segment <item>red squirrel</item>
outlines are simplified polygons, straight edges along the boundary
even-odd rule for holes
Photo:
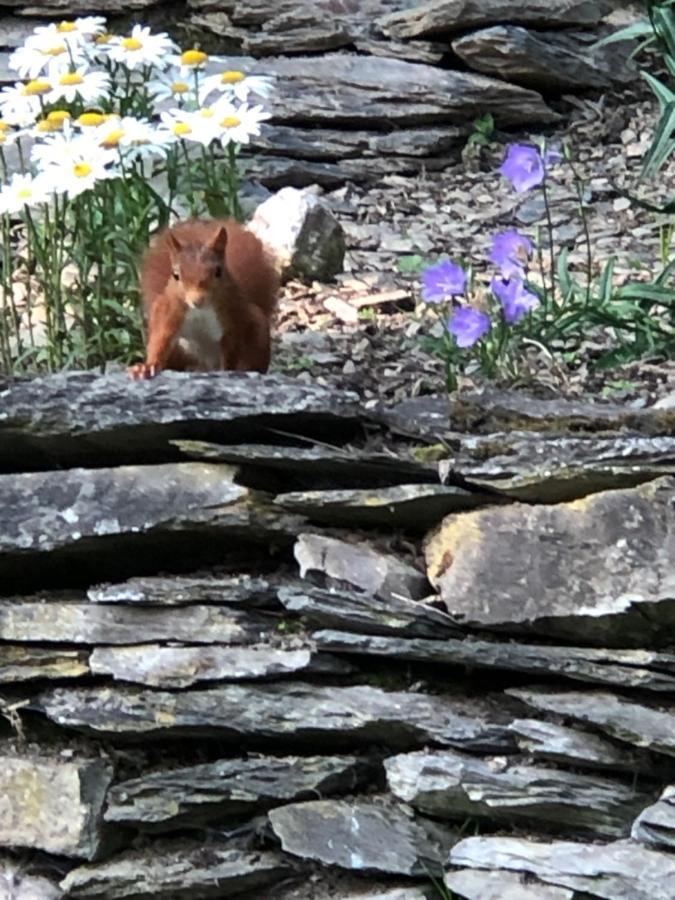
[[[266,372],[270,362],[271,326],[279,285],[278,273],[259,239],[234,220],[208,220],[195,219],[177,223],[158,234],[144,256],[141,269],[141,290],[147,321],[146,361],[129,368],[132,379],[151,378],[164,369],[195,371],[229,370]]]

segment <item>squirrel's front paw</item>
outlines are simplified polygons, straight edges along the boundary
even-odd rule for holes
[[[145,380],[155,377],[160,371],[158,366],[154,365],[149,365],[146,363],[140,363],[128,368],[128,375],[134,380]]]

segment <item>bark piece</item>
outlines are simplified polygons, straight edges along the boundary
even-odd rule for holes
[[[88,653],[80,650],[52,649],[54,648],[4,644],[0,648],[0,684],[6,684],[41,679],[75,679],[89,674]]]

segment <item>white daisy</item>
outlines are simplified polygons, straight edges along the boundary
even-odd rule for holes
[[[94,135],[100,146],[107,148],[118,148],[125,154],[136,158],[156,155],[162,152],[165,146],[172,141],[172,135],[166,128],[156,126],[149,121],[130,117],[112,117],[110,120],[97,128]]]
[[[11,180],[0,188],[0,214],[9,213],[16,213],[22,211],[24,207],[46,202],[49,198],[50,194],[48,183],[40,176],[35,177],[29,174],[22,174],[16,173],[11,176]]]
[[[178,55],[174,55],[169,58],[169,63],[178,69],[181,78],[192,78],[195,70],[201,71],[209,60],[209,56],[203,51],[195,48],[184,51]]]
[[[52,89],[52,85],[45,80],[35,80],[24,84],[18,81],[14,86],[5,88],[0,91],[0,117],[9,124],[24,127],[32,125],[40,113],[42,106],[40,96],[46,96]]]
[[[238,70],[225,70],[204,79],[199,91],[199,101],[202,105],[206,98],[216,91],[235,97],[243,103],[248,99],[249,94],[254,94],[262,99],[270,95],[274,87],[274,78],[266,76],[247,75],[243,72]]]
[[[134,69],[148,65],[165,68],[167,64],[167,56],[175,51],[175,45],[166,33],[151,34],[149,27],[134,25],[130,36],[112,38],[109,51],[110,58],[118,62],[124,63],[129,69]]]
[[[19,47],[10,55],[9,66],[17,71],[24,78],[34,79],[47,69],[50,73],[65,71],[73,63],[77,65],[83,61],[84,55],[81,36],[59,32],[59,26],[52,24],[38,27],[34,31],[24,42],[23,46]]]
[[[60,21],[56,26],[58,32],[67,36],[74,35],[87,39],[105,32],[106,20],[104,16],[85,16],[70,20]]]
[[[84,102],[89,104],[108,94],[110,87],[110,78],[105,72],[88,71],[84,68],[79,68],[75,71],[65,72],[55,80],[53,92],[50,96],[50,102],[62,99],[69,103],[74,102],[78,97]]]
[[[270,114],[263,111],[262,106],[250,106],[246,104],[235,106],[221,101],[213,107],[221,130],[219,137],[223,145],[232,142],[243,144],[249,143],[251,137],[260,135],[260,123],[270,118]]]
[[[147,88],[150,95],[157,101],[170,100],[182,104],[185,100],[192,99],[193,93],[193,85],[179,77],[175,79],[174,74],[163,73],[157,78],[147,83]]]
[[[177,109],[162,113],[161,118],[165,127],[174,137],[206,146],[221,135],[222,129],[218,123],[218,118],[214,109],[207,106],[193,112]]]
[[[45,153],[35,153],[42,148],[37,144],[33,149],[33,158],[37,158],[42,165],[42,173],[46,183],[53,192],[66,193],[69,197],[74,197],[93,188],[98,181],[117,176],[118,172],[114,166],[116,155],[115,151],[101,147],[91,139],[89,134],[72,137],[68,135],[51,135],[53,143]]]

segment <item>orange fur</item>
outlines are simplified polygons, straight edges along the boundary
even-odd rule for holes
[[[151,377],[163,369],[201,371],[219,369],[266,372],[270,361],[271,325],[280,281],[275,268],[258,237],[233,220],[207,220],[195,219],[178,223],[157,235],[146,252],[141,267],[141,290],[147,322],[146,361],[129,369],[131,377],[136,379]]]

